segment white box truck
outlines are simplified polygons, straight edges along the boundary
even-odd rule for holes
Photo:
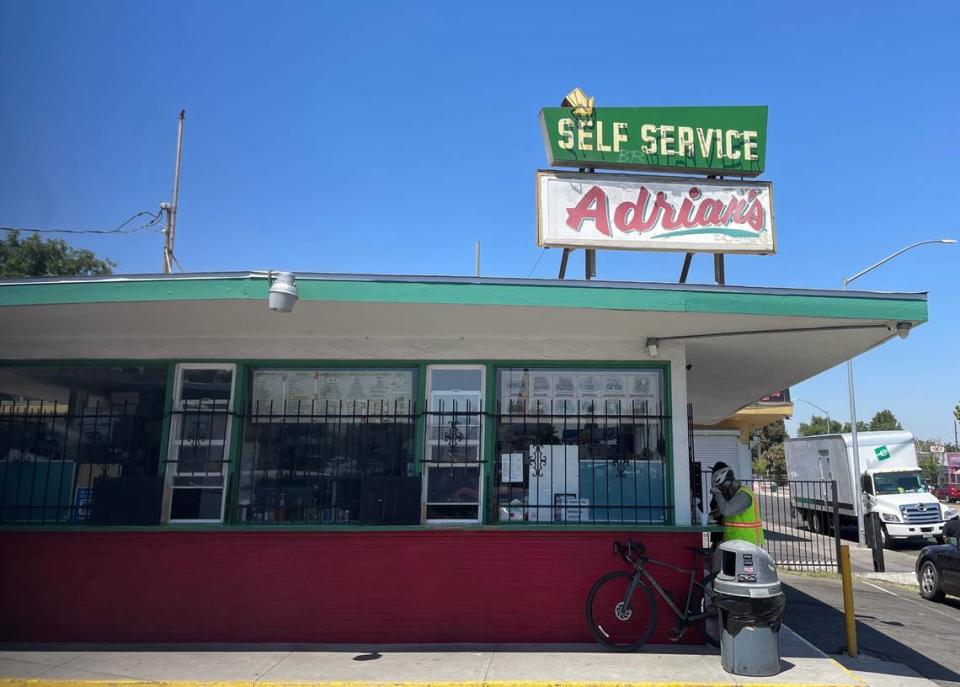
[[[918,463],[913,434],[907,431],[883,431],[879,432],[858,432],[861,476],[854,481],[852,437],[848,434],[817,435],[786,440],[784,445],[788,480],[836,480],[840,524],[856,525],[855,499],[862,499],[865,513],[876,513],[881,519],[883,544],[887,548],[905,540],[930,538],[941,541],[944,520],[952,515],[952,510],[944,506],[929,492]],[[799,518],[813,531],[829,532],[832,515],[832,504],[821,499],[807,498],[801,485],[791,490],[791,506]]]

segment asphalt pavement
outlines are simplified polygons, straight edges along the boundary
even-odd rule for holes
[[[960,687],[960,600],[949,596],[945,603],[928,602],[920,597],[917,589],[896,585],[880,580],[871,580],[856,576],[854,580],[855,610],[858,640],[861,655],[903,664],[943,687]],[[827,654],[838,655],[844,651],[846,644],[840,577],[786,572],[780,571],[787,599],[784,622],[802,636]]]

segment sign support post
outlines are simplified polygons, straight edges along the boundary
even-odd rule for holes
[[[560,267],[558,277],[558,279],[564,279],[568,261],[569,256],[573,249],[569,248],[563,248]]]
[[[717,285],[721,286],[725,285],[724,262],[724,256],[721,252],[714,254],[714,262],[715,280]]]
[[[694,253],[687,252],[685,256],[683,264],[681,273],[679,279],[680,284],[686,283],[686,282]]]

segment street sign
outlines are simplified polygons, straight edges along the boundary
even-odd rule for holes
[[[767,106],[699,107],[628,107],[592,108],[592,100],[588,107],[543,108],[540,117],[549,165],[564,167],[650,170],[738,177],[755,177],[765,170]]]
[[[537,177],[538,245],[552,247],[662,251],[774,254],[775,249],[772,182],[716,180],[618,174],[584,174],[572,172],[540,171]]]
[[[931,444],[929,448],[930,448],[930,452],[937,454],[941,454],[945,452],[945,448],[943,445],[935,444]]]

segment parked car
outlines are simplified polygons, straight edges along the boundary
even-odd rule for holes
[[[916,573],[922,597],[934,601],[942,601],[946,594],[960,596],[960,547],[954,544],[944,544],[925,547],[919,554],[916,564]]]
[[[937,487],[934,492],[936,496],[939,500],[949,502],[960,501],[960,483],[945,483]]]

